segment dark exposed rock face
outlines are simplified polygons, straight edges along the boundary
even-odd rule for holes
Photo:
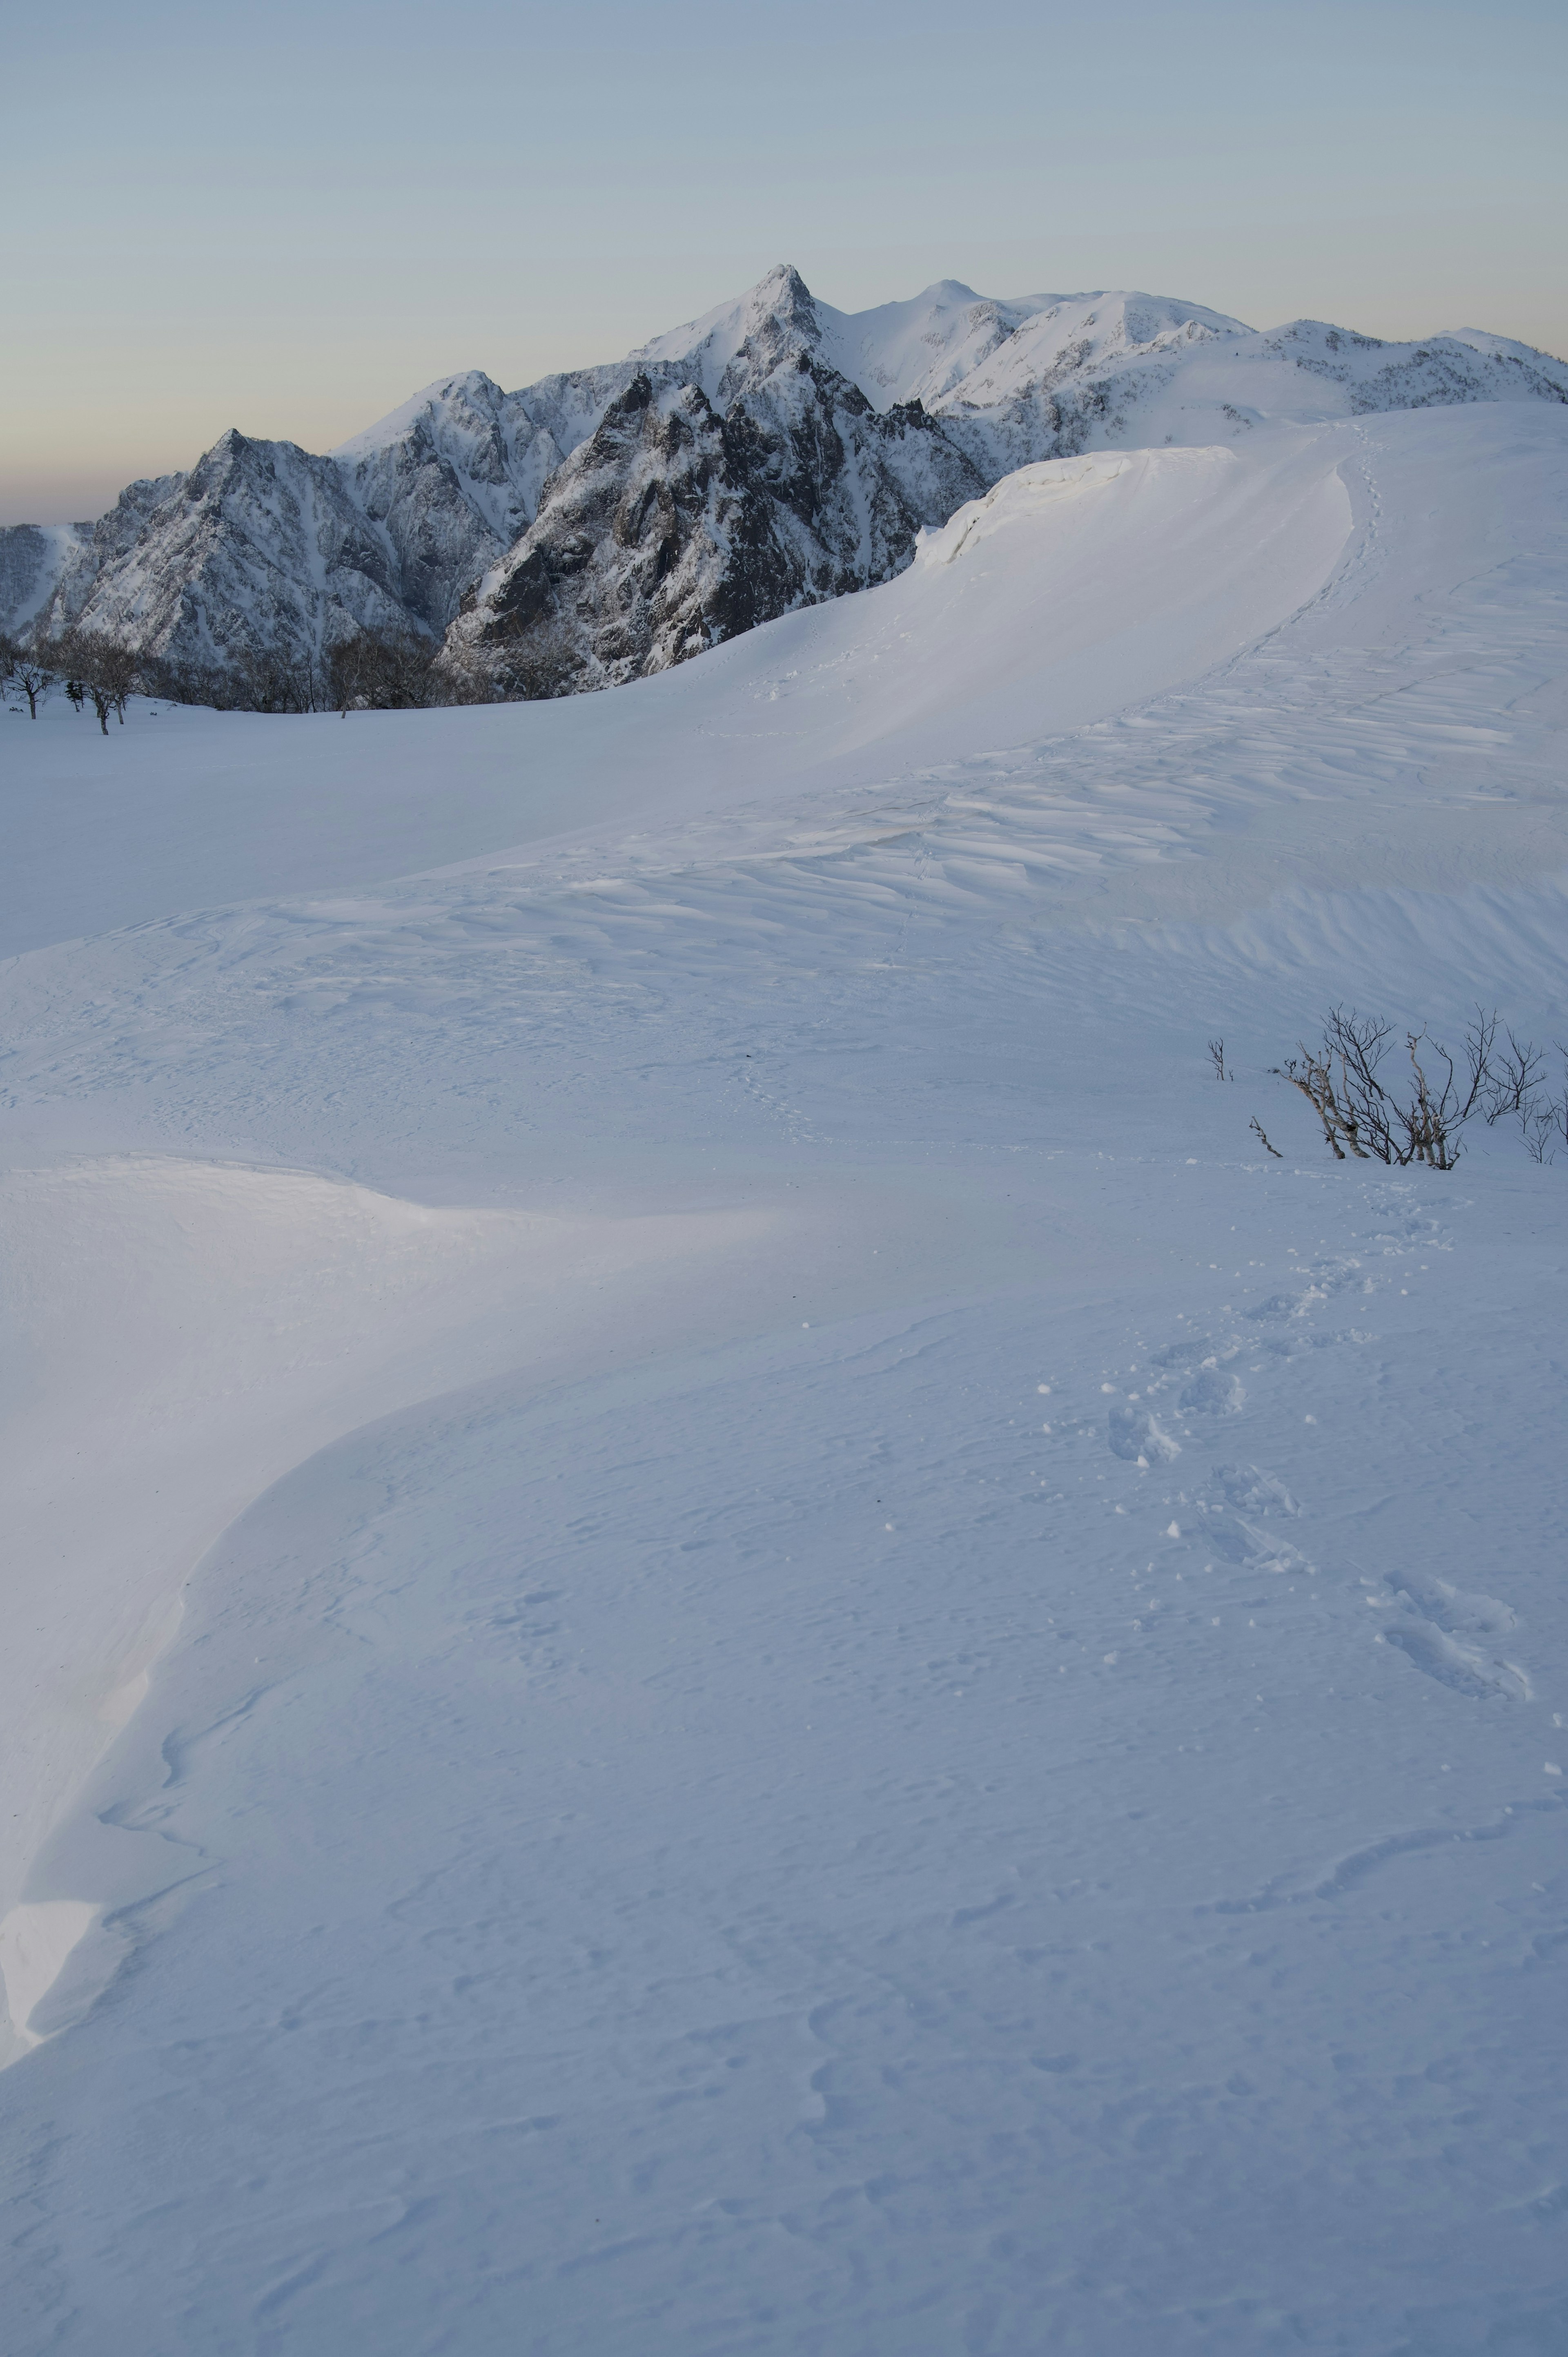
[[[696,384],[660,388],[639,373],[547,486],[538,518],[512,552],[481,581],[447,638],[454,659],[484,665],[507,692],[538,696],[578,692],[658,672],[786,611],[889,578],[910,559],[917,533],[986,488],[985,479],[915,403],[882,414],[837,371],[787,345],[776,353],[746,355],[750,388],[721,413]]]

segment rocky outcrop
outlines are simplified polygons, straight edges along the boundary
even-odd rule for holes
[[[447,638],[452,660],[484,666],[505,692],[537,696],[579,692],[660,671],[782,613],[889,578],[909,560],[920,527],[939,522],[987,485],[917,403],[879,414],[855,385],[790,340],[784,322],[725,368],[734,397],[720,410],[696,382],[660,388],[639,372],[548,485],[539,516],[517,546],[479,585]]]

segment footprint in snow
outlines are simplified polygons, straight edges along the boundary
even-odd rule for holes
[[[1296,1518],[1303,1510],[1283,1481],[1253,1464],[1216,1466],[1210,1473],[1210,1489],[1233,1508],[1261,1515],[1274,1513]]]
[[[1302,1510],[1281,1480],[1254,1465],[1216,1467],[1211,1473],[1208,1495],[1197,1501],[1198,1526],[1205,1544],[1230,1563],[1283,1574],[1311,1569],[1297,1549],[1274,1532],[1259,1526],[1272,1517],[1297,1517]]]
[[[1423,1673],[1474,1700],[1498,1695],[1525,1702],[1532,1698],[1529,1679],[1521,1669],[1496,1656],[1484,1641],[1502,1636],[1516,1625],[1516,1616],[1502,1601],[1483,1593],[1465,1590],[1437,1578],[1399,1577],[1390,1575],[1384,1583],[1389,1593],[1368,1599],[1398,1614],[1381,1632],[1387,1643],[1403,1652]]]
[[[1180,1445],[1165,1432],[1152,1414],[1135,1405],[1119,1403],[1109,1411],[1109,1437],[1111,1450],[1119,1458],[1148,1468],[1155,1463],[1171,1463],[1180,1453]]]
[[[1150,1364],[1162,1369],[1172,1369],[1207,1361],[1216,1354],[1208,1339],[1194,1336],[1174,1341],[1153,1354]],[[1233,1347],[1224,1354],[1228,1356],[1235,1354]]]
[[[1469,1698],[1484,1700],[1497,1695],[1525,1701],[1531,1699],[1531,1689],[1522,1671],[1487,1653],[1481,1647],[1455,1639],[1428,1621],[1412,1619],[1387,1628],[1382,1633],[1387,1643],[1403,1652],[1425,1674]]]
[[[1447,1633],[1455,1635],[1502,1635],[1517,1626],[1517,1615],[1500,1600],[1478,1591],[1466,1591],[1443,1580],[1389,1576],[1385,1584],[1400,1598]]]
[[[1347,1293],[1366,1294],[1376,1290],[1376,1281],[1363,1274],[1358,1259],[1350,1258],[1302,1269],[1301,1274],[1307,1283],[1295,1294],[1276,1293],[1240,1313],[1251,1321],[1265,1322],[1303,1318],[1317,1304]]]
[[[1179,1407],[1190,1414],[1220,1415],[1239,1412],[1244,1403],[1245,1391],[1239,1380],[1221,1367],[1217,1357],[1211,1356],[1203,1361],[1188,1380],[1179,1397]]]

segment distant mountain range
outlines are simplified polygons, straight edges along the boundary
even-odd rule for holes
[[[783,612],[888,579],[910,561],[917,537],[1020,465],[1096,447],[1243,441],[1257,425],[1463,402],[1568,399],[1568,365],[1523,345],[1470,329],[1402,345],[1305,320],[1264,334],[1197,305],[1129,292],[990,299],[947,280],[908,301],[847,315],[816,300],[794,269],[780,265],[741,297],[607,365],[554,375],[510,394],[478,371],[440,381],[327,457],[229,431],[188,474],[134,483],[97,522],[0,531],[0,627],[16,633],[78,626],[201,670],[274,648],[307,655],[364,628],[417,632],[502,694],[554,696],[657,672]]]

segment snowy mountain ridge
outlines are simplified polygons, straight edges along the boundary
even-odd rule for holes
[[[268,646],[317,654],[357,629],[401,629],[447,642],[451,658],[489,673],[498,692],[550,694],[607,684],[663,668],[777,614],[888,578],[910,560],[917,537],[1017,467],[1099,448],[1232,442],[1263,424],[1498,399],[1568,401],[1568,366],[1527,347],[1475,329],[1399,345],[1310,320],[1262,333],[1202,306],[1134,291],[989,298],[953,280],[858,314],[834,310],[783,264],[742,296],[605,365],[555,374],[511,393],[478,370],[438,380],[326,457],[230,432],[188,474],[133,485],[97,523],[0,533],[0,627],[98,630],[186,665],[220,666]]]

